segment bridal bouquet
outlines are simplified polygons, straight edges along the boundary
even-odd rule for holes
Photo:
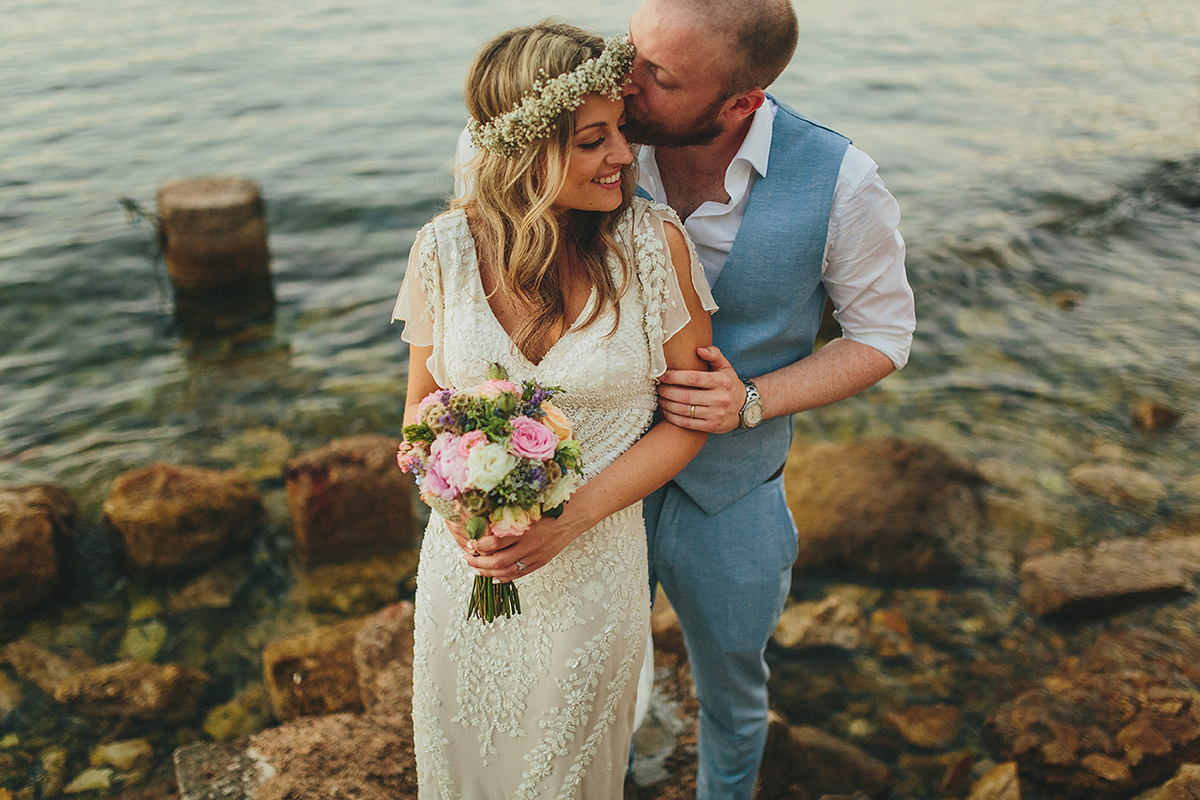
[[[398,457],[400,468],[415,475],[422,500],[446,519],[464,524],[471,540],[490,534],[502,537],[521,535],[542,516],[558,517],[582,474],[579,443],[571,437],[571,423],[550,400],[560,389],[525,380],[520,386],[509,381],[503,366],[492,364],[485,383],[466,390],[441,389],[430,394],[420,402],[416,423],[404,427]],[[493,583],[491,579],[477,575],[467,609],[467,618],[478,617],[488,622],[520,612],[519,594],[514,583]]]

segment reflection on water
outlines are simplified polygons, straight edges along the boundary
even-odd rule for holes
[[[347,434],[399,430],[405,377],[405,349],[387,319],[414,232],[444,204],[453,142],[465,119],[458,88],[473,47],[497,29],[554,14],[608,31],[623,29],[634,2],[565,10],[549,0],[436,4],[267,0],[247,6],[189,6],[122,0],[104,6],[18,0],[6,9],[5,108],[0,134],[0,485],[49,480],[67,487],[83,507],[70,601],[11,629],[62,653],[78,646],[102,662],[115,658],[130,628],[158,619],[166,632],[157,656],[199,666],[215,676],[204,703],[221,704],[258,684],[258,650],[267,640],[343,612],[314,610],[294,588],[279,460]],[[1200,111],[1200,3],[1169,0],[1135,6],[1116,0],[883,3],[878,0],[816,0],[801,6],[804,34],[795,62],[772,90],[781,98],[847,134],[880,162],[882,175],[901,203],[920,324],[909,367],[860,397],[800,417],[800,433],[821,438],[881,435],[925,439],[977,464],[1010,494],[1026,520],[1003,534],[1013,556],[1039,536],[1064,546],[1144,533],[1200,516],[1195,495],[1200,424],[1200,172],[1195,137]],[[887,709],[935,698],[962,704],[967,719],[958,748],[978,747],[977,723],[1014,675],[1041,669],[1081,647],[1105,623],[1062,629],[1035,624],[1016,603],[1010,571],[1000,567],[959,587],[811,586],[808,592],[856,592],[865,610],[895,611],[914,624],[915,655],[775,653],[775,694],[793,719],[818,724],[898,760],[899,745],[880,720]],[[98,509],[114,476],[157,460],[220,467],[254,467],[273,519],[246,561],[232,564],[237,602],[227,610],[171,613],[169,587],[143,587],[125,578]],[[188,343],[171,334],[147,228],[128,225],[119,198],[149,202],[158,186],[181,175],[246,174],[263,186],[278,306],[275,323],[228,342]],[[206,733],[76,719],[30,688],[3,725],[19,742],[0,746],[0,787],[16,790],[38,773],[46,746],[64,747],[72,769],[100,739],[149,737],[164,766],[172,748]],[[1121,510],[1072,489],[1065,473],[1099,455],[1146,470],[1168,486],[1167,499],[1148,511]],[[1153,434],[1135,427],[1128,406],[1154,399],[1181,412],[1178,424]],[[1183,599],[1159,615],[1136,611],[1125,623],[1169,628],[1187,616]],[[905,797],[934,796],[932,770],[909,760]],[[975,660],[1004,664],[1003,676],[972,671]]]

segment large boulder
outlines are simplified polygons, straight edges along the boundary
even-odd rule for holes
[[[394,553],[412,543],[412,479],[400,470],[396,462],[398,440],[382,436],[362,435],[335,440],[326,446],[300,455],[287,463],[285,476],[299,562],[305,567],[350,561]]]
[[[170,574],[193,570],[212,563],[234,547],[247,541],[262,525],[265,513],[258,490],[253,484],[217,470],[188,466],[177,466],[159,462],[148,467],[124,473],[116,479],[103,505],[104,516],[120,537],[128,561],[135,569],[148,574]]]
[[[52,596],[60,581],[66,541],[74,527],[77,511],[76,503],[64,489],[47,483],[27,486],[0,488],[0,623],[17,618]]]
[[[877,575],[928,577],[949,575],[980,561],[984,548],[983,517],[976,489],[983,482],[979,473],[931,444],[887,439],[868,439],[843,442],[802,442],[793,446],[785,471],[788,502],[799,531],[799,554],[795,570],[845,569]]]

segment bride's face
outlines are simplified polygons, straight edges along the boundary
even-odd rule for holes
[[[622,99],[613,100],[599,94],[590,94],[576,110],[576,128],[570,143],[565,182],[554,202],[555,208],[595,211],[613,211],[622,203],[621,173],[623,168],[634,161],[632,152],[620,128],[624,122],[624,103]]]

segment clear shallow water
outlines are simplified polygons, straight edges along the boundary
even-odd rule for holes
[[[54,480],[75,493],[91,526],[113,476],[156,459],[229,467],[231,443],[253,428],[277,430],[299,451],[356,431],[395,433],[401,424],[405,349],[387,320],[413,235],[444,203],[454,142],[464,120],[460,85],[472,52],[488,35],[511,25],[556,15],[610,33],[624,29],[633,1],[568,8],[547,0],[434,3],[312,0],[270,0],[237,6],[127,0],[95,4],[10,0],[5,4],[0,93],[0,485]],[[1191,0],[1104,0],[887,3],[876,0],[814,0],[801,4],[803,35],[797,58],[772,90],[780,98],[851,136],[880,163],[883,177],[901,202],[920,325],[909,367],[859,398],[801,417],[800,430],[812,436],[891,435],[928,439],[1005,475],[1061,545],[1141,532],[1188,514],[1181,488],[1200,465],[1200,211],[1194,202],[1200,175],[1200,5]],[[195,174],[241,174],[259,182],[267,204],[278,310],[275,324],[240,341],[192,345],[171,334],[147,226],[130,226],[118,199],[129,196],[150,209],[156,189],[171,179]],[[1064,478],[1072,466],[1113,451],[1166,481],[1172,495],[1152,513],[1121,512],[1076,493]],[[1131,424],[1127,404],[1144,396],[1164,401],[1184,415],[1179,424],[1158,434],[1143,434]],[[222,692],[254,671],[231,656]],[[111,656],[113,635],[97,633],[92,649]],[[125,627],[121,616],[69,625]],[[1069,309],[1057,302],[1065,290],[1079,301]]]

